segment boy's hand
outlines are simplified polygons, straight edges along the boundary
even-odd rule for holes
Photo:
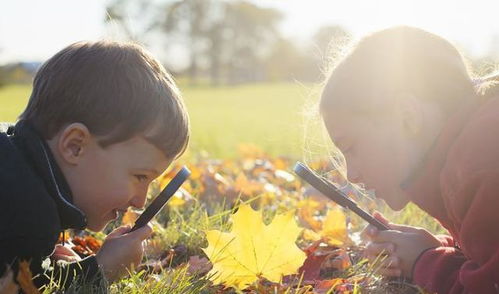
[[[60,244],[56,244],[54,251],[50,257],[52,261],[56,261],[63,260],[67,262],[75,262],[81,260],[80,256],[74,251],[71,249]]]
[[[129,233],[131,226],[123,226],[116,229],[107,236],[100,250],[96,255],[97,261],[102,267],[106,278],[111,282],[116,280],[121,277],[133,268],[138,266],[142,259],[143,253],[143,248],[142,241],[149,237],[152,232],[152,228],[148,225],[147,225]]]
[[[436,237],[426,230],[421,228],[394,224],[390,223],[379,213],[375,213],[374,217],[387,225],[392,229],[385,231],[380,231],[375,227],[370,225],[365,228],[362,235],[369,240],[364,253],[365,257],[372,263],[378,258],[375,268],[378,268],[377,272],[383,275],[393,277],[401,277],[412,278],[412,272],[413,266],[419,256],[424,250],[434,247],[441,246],[441,242]],[[385,258],[379,256],[381,253]]]

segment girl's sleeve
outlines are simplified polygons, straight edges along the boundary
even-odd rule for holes
[[[459,234],[460,243],[453,247],[444,246],[430,249],[422,253],[415,265],[413,273],[414,282],[433,293],[499,293],[499,171],[486,170],[482,171],[474,171],[470,170],[460,175],[460,184],[455,183],[455,190],[448,196],[450,200],[449,209],[451,216],[457,221],[461,222]]]

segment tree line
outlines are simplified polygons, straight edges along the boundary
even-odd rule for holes
[[[190,82],[195,83],[201,80],[208,80],[212,85],[284,80],[315,81],[321,77],[321,66],[328,51],[337,49],[347,42],[350,36],[346,30],[339,26],[330,26],[319,29],[312,39],[311,46],[300,46],[280,34],[278,27],[284,16],[278,9],[261,7],[249,1],[186,0],[174,1],[115,0],[107,6],[106,22],[121,34],[125,38],[149,46],[154,46],[161,51],[167,52],[173,47],[185,49],[187,65],[180,69],[174,67],[168,57],[162,59],[164,64],[172,71],[188,77]]]

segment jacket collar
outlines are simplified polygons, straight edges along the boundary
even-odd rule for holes
[[[9,129],[8,133],[13,139],[13,141],[27,158],[38,176],[39,175],[46,187],[48,192],[56,204],[61,222],[62,229],[83,229],[87,226],[87,222],[85,214],[73,204],[73,197],[69,186],[50,149],[46,142],[38,134],[34,128],[29,122],[21,120],[14,127]]]

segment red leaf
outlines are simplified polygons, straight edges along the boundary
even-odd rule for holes
[[[320,255],[315,254],[321,242],[320,240],[313,243],[303,251],[307,254],[307,258],[302,266],[299,270],[299,274],[303,274],[303,280],[305,281],[312,280],[316,280],[320,278],[321,265],[327,256],[328,255]]]

